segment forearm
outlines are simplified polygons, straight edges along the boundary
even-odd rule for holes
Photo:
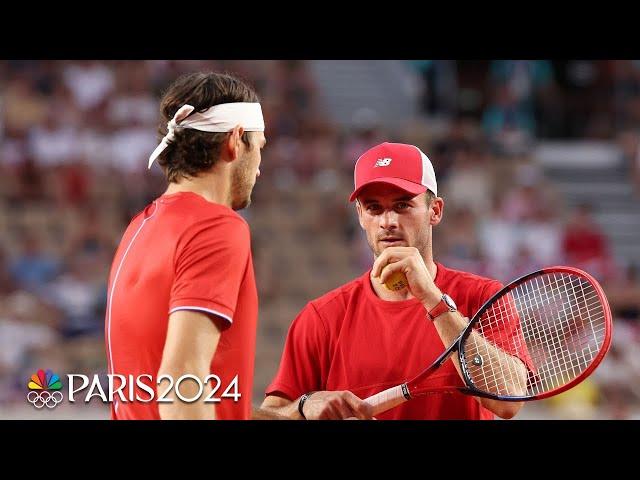
[[[271,419],[272,417],[276,419],[301,420],[305,419],[299,414],[298,407],[299,398],[292,401],[290,401],[281,397],[274,398],[272,397],[268,397],[258,410],[259,411],[254,410],[254,415],[269,417],[270,418],[263,418],[253,417],[256,419]]]
[[[470,377],[479,389],[498,395],[509,396],[522,396],[526,394],[527,386],[527,369],[520,359],[507,353],[494,345],[477,332],[473,331],[466,343],[465,357],[468,361],[467,369]]]
[[[527,388],[527,369],[524,364],[519,358],[510,355],[493,345],[478,333],[474,331],[467,343],[468,347],[465,358],[469,359],[467,367],[470,376],[477,388],[497,395],[522,396],[526,394]],[[503,418],[511,418],[517,414],[525,402],[510,402],[476,397],[482,406]],[[474,357],[478,356],[480,365],[475,365]]]
[[[525,394],[526,388],[527,370],[520,360],[495,347],[477,332],[472,332],[474,342],[478,351],[482,352],[482,361],[485,369],[490,369],[489,365],[494,365],[494,370],[483,377],[493,378],[493,384],[476,382],[479,389],[495,393],[499,391],[503,393],[508,392],[512,395]],[[445,346],[449,345],[454,342],[466,327],[469,321],[458,312],[448,312],[441,315],[434,321],[434,325]],[[476,397],[477,401],[484,407],[503,418],[512,418],[522,406],[522,402],[518,403],[501,401],[484,398]],[[452,360],[460,378],[464,379],[461,366],[457,355],[453,355]],[[470,371],[472,379],[483,378],[482,374],[478,375],[478,370]],[[504,372],[511,372],[505,376]],[[495,365],[499,365],[496,369]]]
[[[272,408],[266,408],[261,407],[257,408],[253,408],[251,420],[291,420],[292,418],[278,412],[278,409]]]
[[[434,325],[445,347],[450,346],[458,337],[462,331],[466,328],[468,320],[458,312],[447,312],[437,317],[433,322]],[[463,376],[460,364],[456,355],[453,355],[451,358],[460,377],[463,378]]]

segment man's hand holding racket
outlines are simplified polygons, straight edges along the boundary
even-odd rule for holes
[[[328,420],[355,419],[368,420],[372,419],[372,415],[373,407],[349,391],[317,391],[308,396],[302,407],[304,413],[304,417],[308,420]]]

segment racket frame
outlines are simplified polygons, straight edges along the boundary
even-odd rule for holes
[[[426,369],[417,376],[401,385],[402,391],[406,400],[431,394],[454,391],[473,396],[503,401],[509,401],[516,402],[538,400],[556,395],[571,388],[581,382],[592,373],[602,360],[610,348],[611,340],[612,321],[611,310],[603,290],[597,281],[589,274],[579,269],[566,266],[554,266],[534,271],[520,277],[506,285],[485,302],[472,318],[462,332],[442,354]],[[603,308],[603,313],[605,324],[605,337],[598,353],[584,371],[570,382],[555,389],[537,395],[517,396],[501,396],[482,391],[476,388],[471,380],[464,361],[461,347],[463,343],[473,330],[473,326],[479,321],[483,313],[491,307],[492,303],[517,287],[532,277],[552,273],[566,273],[586,278],[593,286]],[[423,390],[413,383],[427,378],[447,360],[453,353],[457,353],[459,362],[466,387],[442,387],[428,388]]]

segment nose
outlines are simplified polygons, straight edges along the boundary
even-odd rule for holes
[[[393,210],[391,209],[384,212],[380,217],[380,227],[385,230],[392,230],[396,229],[398,225],[397,222],[398,218],[398,214]]]

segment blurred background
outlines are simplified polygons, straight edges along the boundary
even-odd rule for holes
[[[417,144],[432,159],[446,206],[443,223],[434,230],[434,257],[445,265],[506,281],[540,267],[563,263],[585,269],[603,283],[614,313],[614,336],[610,353],[595,373],[578,387],[551,400],[527,403],[516,419],[640,419],[640,61],[517,61],[507,60],[485,61],[50,61],[0,61],[0,418],[108,418],[108,408],[100,402],[60,406],[52,411],[37,411],[25,401],[27,379],[40,367],[60,373],[106,374],[104,319],[108,270],[120,237],[132,217],[167,188],[160,168],[146,169],[147,159],[157,144],[158,101],[162,91],[180,74],[195,71],[226,71],[240,76],[254,86],[261,97],[268,141],[251,207],[241,212],[251,226],[260,305],[254,396],[256,407],[276,371],[288,327],[305,303],[365,272],[373,259],[347,197],[352,189],[353,167],[359,155],[382,140]]]

